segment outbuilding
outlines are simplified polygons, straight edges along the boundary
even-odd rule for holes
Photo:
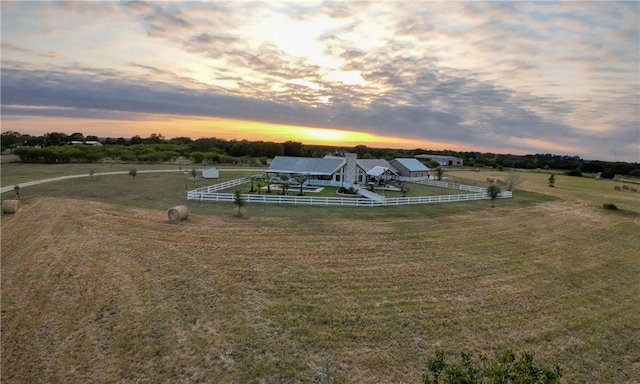
[[[203,169],[202,173],[202,177],[205,178],[211,178],[216,179],[220,177],[220,173],[218,168],[214,167],[207,167]]]
[[[396,169],[397,169],[400,176],[407,177],[430,177],[430,169],[418,160],[414,158],[397,158],[392,160],[391,160],[390,164]]]

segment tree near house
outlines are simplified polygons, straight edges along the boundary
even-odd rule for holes
[[[500,195],[501,191],[500,187],[496,185],[493,184],[487,187],[487,193],[491,199],[492,204],[491,205],[492,208],[496,207],[495,206],[495,199]]]
[[[308,180],[309,177],[307,175],[303,174],[300,175],[295,177],[295,179],[299,184],[299,191],[298,195],[301,196],[303,196],[304,195],[303,188],[304,183]]]
[[[441,181],[444,173],[444,169],[443,171],[442,167],[438,167],[436,170],[436,176],[438,181]]]
[[[286,195],[288,194],[288,190],[291,185],[291,183],[289,180],[289,176],[285,174],[281,174],[277,177],[281,180],[280,183],[282,192],[281,193],[282,195]]]

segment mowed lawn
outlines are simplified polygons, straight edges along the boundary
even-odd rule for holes
[[[513,199],[497,201],[494,210],[487,201],[383,208],[348,208],[248,205],[244,218],[234,218],[231,204],[185,202],[185,189],[210,183],[178,173],[168,174],[88,178],[24,188],[24,208],[15,215],[2,216],[2,381],[9,383],[186,383],[193,382],[248,383],[312,382],[325,364],[338,383],[417,383],[435,348],[491,354],[509,348],[533,352],[540,364],[562,363],[566,378],[590,382],[635,383],[640,375],[640,314],[640,220],[637,196],[613,201],[615,181],[605,188],[600,181],[585,179],[586,187],[556,180],[557,188],[546,187],[546,176],[528,176]],[[185,203],[193,210],[188,220],[175,224],[167,223],[166,208]],[[468,171],[474,175],[444,174],[483,182],[490,173]],[[624,212],[603,211],[603,202],[615,202]]]

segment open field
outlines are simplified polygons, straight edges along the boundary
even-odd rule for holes
[[[568,378],[589,382],[636,383],[640,373],[640,259],[640,204],[637,193],[614,191],[615,182],[557,177],[556,188],[546,187],[546,175],[528,174],[513,199],[500,200],[492,210],[487,201],[402,207],[356,208],[250,205],[244,218],[234,218],[232,204],[187,203],[193,211],[188,221],[167,224],[166,208],[185,203],[185,189],[214,183],[176,172],[168,174],[120,175],[71,180],[24,188],[24,208],[16,215],[2,217],[2,381],[9,383],[88,383],[92,382],[167,383],[213,382],[266,383],[311,382],[325,359],[336,382],[381,383],[417,382],[435,348],[492,353],[508,348],[532,351],[541,363],[561,362]],[[446,173],[482,184],[489,172]],[[625,212],[603,211],[602,202],[613,202]],[[235,178],[243,172],[226,172],[225,178]]]

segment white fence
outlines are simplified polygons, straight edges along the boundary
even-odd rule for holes
[[[431,180],[427,178],[413,178],[401,177],[400,180],[405,181],[426,185],[444,188],[461,190],[471,192],[478,193],[482,193],[486,192],[486,188],[455,183],[444,182],[442,181]]]
[[[249,203],[262,203],[308,205],[341,206],[382,206],[436,203],[445,202],[457,202],[490,199],[485,188],[423,179],[419,180],[404,178],[408,181],[440,187],[457,189],[476,193],[469,194],[389,198],[373,193],[360,187],[355,189],[366,198],[331,197],[296,196],[284,195],[256,194],[242,194],[242,198]],[[220,191],[250,182],[250,178],[241,178],[210,186],[200,188],[187,192],[187,199],[194,201],[219,202],[234,202],[234,193],[218,193]],[[321,180],[308,180],[308,184],[315,185],[341,187],[342,183],[338,182]],[[502,191],[498,198],[512,198],[512,191]],[[368,194],[376,196],[371,199]]]

